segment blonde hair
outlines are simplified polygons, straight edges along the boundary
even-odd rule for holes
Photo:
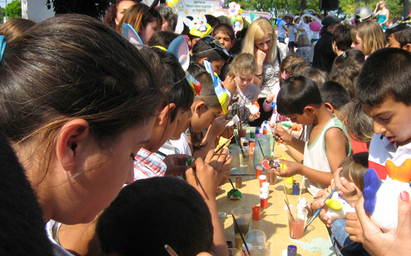
[[[238,72],[239,73],[244,73],[250,71],[254,74],[258,71],[258,66],[255,58],[252,54],[242,52],[244,53],[241,53],[235,57],[231,64],[230,73]]]
[[[267,52],[266,60],[271,63],[274,63],[277,53],[276,40],[276,36],[273,27],[268,20],[264,18],[260,18],[252,22],[250,26],[244,39],[244,43],[243,45],[242,52],[249,53],[255,57],[258,49],[255,44],[255,41],[262,40],[267,35],[271,37],[273,43],[271,49]]]
[[[359,43],[357,40],[357,34],[362,40],[362,50],[365,55],[369,55],[373,53],[373,52],[377,50],[385,47],[385,39],[384,32],[376,21],[372,20],[367,20],[362,22],[351,30],[351,37],[354,42]]]
[[[366,172],[368,169],[368,152],[360,152],[362,153],[357,153],[349,156],[342,161],[339,166],[343,168],[343,170],[340,174],[341,177],[345,177],[348,181],[353,182],[362,192],[364,188],[364,176]]]

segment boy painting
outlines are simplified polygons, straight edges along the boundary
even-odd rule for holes
[[[279,141],[283,142],[287,147],[291,154],[300,153],[304,154],[303,164],[281,160],[281,162],[287,165],[286,169],[280,169],[275,170],[276,174],[283,177],[289,177],[298,174],[303,175],[307,178],[306,185],[309,192],[314,196],[322,189],[329,185],[333,178],[333,174],[337,169],[340,162],[350,154],[351,149],[345,128],[341,121],[326,108],[322,101],[321,95],[317,85],[311,80],[302,76],[297,76],[289,78],[285,81],[278,94],[277,101],[277,112],[288,117],[294,122],[304,125],[308,125],[307,135],[308,139],[306,143],[293,137],[281,128],[277,129],[274,133]]]

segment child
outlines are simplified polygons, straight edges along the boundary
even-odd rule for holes
[[[407,23],[403,23],[397,24],[387,29],[386,33],[387,37],[387,42],[386,47],[390,47],[403,49],[409,51],[407,52],[411,52],[411,35],[410,20],[408,20]]]
[[[185,77],[184,71],[176,58],[172,54],[157,48],[151,49],[158,54],[164,63],[164,72],[171,84],[174,84],[171,89],[168,87],[162,88],[168,96],[167,100],[162,105],[162,107],[157,116],[154,125],[152,135],[148,144],[137,153],[134,163],[134,176],[135,180],[158,176],[161,177],[165,175],[179,175],[185,171],[185,161],[189,156],[175,155],[166,156],[168,158],[177,157],[182,161],[176,161],[184,163],[181,167],[168,165],[164,162],[166,155],[151,152],[157,152],[162,145],[171,137],[174,132],[177,125],[177,120],[184,115],[186,111],[189,111],[194,99],[194,95],[193,91]]]
[[[248,124],[249,120],[251,122],[258,118],[260,113],[258,112],[251,115],[249,108],[257,99],[260,92],[260,88],[256,85],[250,82],[254,79],[253,78],[257,71],[258,67],[256,62],[254,56],[248,53],[241,53],[235,57],[231,65],[231,69],[229,74],[233,77],[237,88],[236,92],[233,97],[238,97],[238,101],[233,104],[229,107],[230,113],[229,111],[231,117],[235,115],[240,111],[241,113],[241,119],[244,124]]]
[[[318,86],[310,79],[300,76],[296,76],[286,80],[279,93],[277,99],[277,110],[280,114],[285,115],[295,122],[305,125],[311,125],[307,130],[308,138],[306,143],[292,137],[281,128],[274,132],[278,139],[285,144],[292,154],[296,151],[304,154],[304,165],[297,163],[286,161],[281,161],[288,165],[286,169],[279,169],[275,171],[278,176],[288,177],[298,174],[305,175],[307,179],[306,184],[308,190],[313,196],[331,182],[333,172],[337,169],[338,165],[351,151],[349,140],[342,123],[328,111],[322,101]]]
[[[347,25],[339,24],[335,29],[333,35],[333,43],[332,41],[333,49],[334,53],[338,56],[339,56],[344,52],[350,49],[352,44],[352,39],[350,33],[352,27]]]
[[[404,50],[393,48],[385,48],[376,51],[367,59],[357,80],[356,91],[356,97],[360,102],[366,114],[372,118],[374,123],[374,130],[375,134],[371,142],[369,158],[369,167],[375,169],[381,179],[385,179],[387,175],[385,168],[385,162],[389,159],[397,166],[401,165],[405,159],[410,158],[410,150],[411,132],[410,128],[411,119],[409,114],[411,110],[411,69],[411,54]],[[395,230],[392,230],[388,233],[382,233],[370,220],[364,213],[363,202],[359,202],[356,208],[360,222],[366,224],[364,227],[364,232],[367,236],[363,237],[363,230],[358,229],[358,220],[355,214],[347,215],[347,226],[346,230],[354,241],[363,242],[367,243],[366,249],[375,254],[375,248],[379,248],[379,255],[391,250],[390,248],[396,244],[396,240],[402,238],[396,235],[402,230],[407,232],[406,238],[409,242],[409,225],[404,225]],[[392,198],[392,200],[399,200],[400,203],[409,202],[409,197],[408,193],[402,193],[399,198]],[[404,251],[394,255],[403,255],[407,253]],[[370,236],[370,228],[374,230]],[[400,209],[400,216],[404,215]],[[403,249],[402,245],[398,249]]]
[[[168,255],[163,245],[168,244],[179,255],[195,255],[203,251],[211,253],[213,242],[213,227],[210,213],[207,206],[199,192],[185,182],[175,178],[167,177],[160,178],[159,177],[137,181],[121,190],[118,196],[102,214],[98,220],[96,232],[100,242],[102,251],[107,254],[126,255]]]
[[[184,24],[188,29],[188,35],[187,42],[190,49],[192,50],[198,41],[202,38],[211,34],[212,30],[212,29],[211,25],[207,23],[207,19],[205,15],[199,12],[198,16],[193,19],[189,19],[188,15],[184,20],[183,19]]]
[[[208,60],[211,64],[213,68],[214,72],[220,75],[222,68],[227,60],[230,58],[230,55],[224,47],[220,44],[218,40],[210,36],[207,36],[200,39],[192,49],[192,53],[193,61],[200,64],[204,64],[204,60]]]
[[[229,25],[225,24],[219,24],[213,29],[212,36],[213,37],[218,40],[221,45],[226,49],[226,51],[230,53],[231,48],[234,46],[235,41],[235,37],[233,28]],[[232,58],[229,58],[224,65],[219,76],[221,80],[225,80],[227,72],[229,71],[229,65],[231,64]]]
[[[293,14],[289,13],[287,13],[283,18],[280,23],[278,27],[279,29],[277,37],[278,37],[278,41],[285,44],[286,32],[288,30],[288,26],[287,25],[292,22],[293,16]]]

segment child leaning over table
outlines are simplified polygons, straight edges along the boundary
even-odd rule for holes
[[[283,169],[279,168],[275,171],[278,176],[289,177],[298,174],[303,175],[307,178],[306,182],[306,186],[309,192],[314,196],[321,190],[330,184],[333,177],[332,173],[337,170],[339,163],[350,154],[351,150],[348,136],[342,123],[337,117],[328,111],[322,101],[318,86],[311,80],[302,76],[296,76],[287,79],[281,88],[277,98],[277,112],[288,117],[294,122],[308,126],[307,132],[308,136],[308,141],[304,142],[293,137],[280,127],[273,132],[277,140],[284,143],[292,155],[296,153],[304,155],[303,164],[289,161],[281,160],[281,162],[286,164],[287,168]]]
[[[241,116],[242,123],[247,124],[255,120],[260,117],[260,112],[255,113],[251,115],[249,108],[257,100],[259,95],[261,91],[259,87],[252,83],[254,77],[258,69],[258,66],[255,59],[253,55],[248,53],[241,53],[236,56],[232,62],[230,71],[227,75],[232,76],[236,86],[236,90],[234,93],[233,98],[237,98],[236,102],[229,106],[229,113],[227,118],[231,118],[240,112]]]

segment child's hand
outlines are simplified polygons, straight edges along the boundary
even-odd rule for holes
[[[274,169],[275,174],[282,177],[290,177],[300,173],[301,167],[302,165],[299,163],[291,161],[283,160],[279,159],[280,163],[285,164],[286,164],[286,168],[285,169],[279,168]]]
[[[345,232],[349,234],[350,235],[349,237],[352,241],[357,242],[362,242],[363,232],[362,228],[360,223],[356,212],[354,213],[348,213],[347,216]]]
[[[221,186],[228,182],[228,180],[229,180],[231,176],[231,172],[229,166],[224,172],[220,182],[219,181],[218,186]]]
[[[232,136],[234,130],[234,126],[226,126],[224,130],[221,134],[221,136],[228,139],[229,138]]]
[[[226,127],[227,122],[228,124],[228,120],[226,120],[224,116],[218,116],[215,120],[213,124],[211,125],[210,130],[210,135],[216,137],[223,133],[223,132]]]
[[[186,164],[187,159],[191,158],[191,156],[190,155],[176,154],[172,154],[174,155],[169,155],[165,157],[164,162],[167,166],[167,170],[165,174],[165,176],[178,176],[185,172],[189,167]]]
[[[218,153],[214,156],[213,157],[214,151],[215,150],[210,150],[206,156],[204,162],[208,165],[214,168],[214,169],[217,173],[217,184],[219,184],[223,178],[225,174],[225,170],[228,168],[231,163],[233,159],[232,158],[229,154],[229,150],[228,148],[224,148],[221,153],[222,154]]]
[[[224,87],[228,89],[233,95],[237,88],[237,87],[235,83],[235,81],[232,76],[228,75],[227,75],[225,80],[224,81]]]
[[[257,64],[260,68],[260,66],[263,66],[264,60],[265,62],[266,54],[266,53],[259,49],[257,50],[256,59]]]
[[[350,205],[352,205],[358,202],[358,201],[362,195],[363,194],[358,191],[357,191],[356,187],[352,184],[345,178],[340,176],[341,171],[342,172],[343,168],[339,168],[333,173],[333,177],[334,181],[332,185],[332,190],[336,186],[338,186],[338,190],[337,190],[342,197],[349,202]]]
[[[274,99],[275,95],[271,93],[268,93],[266,97],[266,102],[268,103],[272,103]]]
[[[250,114],[249,118],[249,122],[253,122],[254,121],[260,117],[260,112],[258,112],[254,114]]]
[[[290,145],[293,137],[279,125],[277,128],[277,130],[273,130],[272,133],[274,137],[275,135],[275,139],[277,142],[284,143],[284,145]]]
[[[192,168],[189,168],[186,172],[186,178],[187,182],[191,185],[203,196],[204,200],[209,200],[212,199],[213,201],[217,192],[217,173],[212,166],[205,164],[201,158],[197,158],[192,164]],[[197,169],[195,170],[198,181],[197,183],[194,173],[193,168]]]

